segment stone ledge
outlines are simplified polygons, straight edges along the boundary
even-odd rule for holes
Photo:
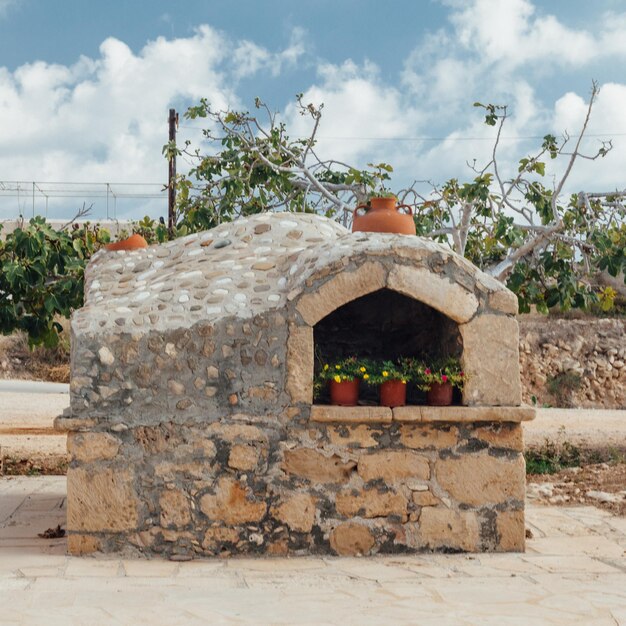
[[[392,409],[387,407],[373,406],[361,406],[349,407],[326,405],[313,405],[311,408],[310,421],[326,423],[330,422],[341,423],[392,423]]]
[[[348,407],[325,405],[313,405],[311,408],[310,421],[325,423],[382,423],[401,422],[405,423],[418,422],[449,422],[453,423],[466,422],[508,422],[516,423],[533,420],[536,414],[535,408],[526,406],[518,407],[477,407],[455,406],[438,407],[432,406],[407,406],[392,408],[373,406],[366,406]]]
[[[483,407],[449,406],[442,407],[430,406],[405,406],[393,408],[393,421],[402,422],[520,422],[533,420],[537,411],[532,407]]]
[[[53,425],[54,430],[58,431],[67,432],[89,430],[93,428],[97,424],[97,420],[93,418],[74,418],[63,414],[54,418]]]

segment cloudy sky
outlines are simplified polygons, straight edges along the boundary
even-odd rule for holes
[[[584,116],[592,78],[602,86],[585,145],[592,152],[602,139],[613,137],[615,148],[603,161],[581,162],[571,176],[570,190],[603,191],[626,187],[626,8],[625,0],[459,0],[315,0],[303,4],[292,0],[206,0],[168,1],[0,0],[0,181],[68,182],[99,183],[165,183],[168,169],[160,151],[167,138],[167,112],[171,106],[181,111],[204,96],[216,106],[251,108],[256,95],[285,117],[293,135],[307,132],[305,121],[294,112],[294,94],[304,92],[306,101],[325,104],[320,139],[320,154],[364,167],[370,161],[387,161],[395,166],[394,186],[399,187],[416,179],[443,182],[449,178],[470,179],[467,161],[488,159],[495,130],[485,126],[473,101],[509,104],[511,116],[503,136],[501,159],[510,168],[548,133],[576,132]],[[28,184],[17,198],[0,194],[0,218],[33,210]],[[79,185],[76,197],[49,201],[50,216],[71,215],[82,200]],[[117,213],[138,218],[147,205],[120,198]],[[199,140],[198,122],[181,122],[180,139]],[[92,198],[96,217],[105,213],[105,198]],[[164,199],[148,204],[153,215],[166,210]],[[36,211],[46,208],[37,190]]]

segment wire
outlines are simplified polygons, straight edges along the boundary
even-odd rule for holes
[[[318,135],[317,139],[339,140],[350,141],[437,141],[441,142],[448,141],[494,141],[494,137],[430,137],[426,136],[410,137],[367,137],[345,136],[330,136]],[[545,135],[537,135],[533,136],[501,136],[499,140],[529,140],[544,139]],[[584,137],[607,137],[626,136],[626,133],[585,133]],[[183,128],[198,131],[204,131],[204,128],[195,126],[180,125],[179,128]]]

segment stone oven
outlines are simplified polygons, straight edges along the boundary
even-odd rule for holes
[[[414,236],[351,232],[324,218],[303,214],[261,214],[178,240],[132,252],[99,251],[86,269],[85,306],[72,316],[71,408],[56,424],[68,432],[68,543],[71,554],[119,551],[183,559],[205,555],[369,554],[422,551],[515,551],[524,549],[525,466],[520,422],[534,417],[533,409],[521,406],[516,298],[510,291],[446,248]],[[445,351],[460,355],[468,380],[460,406],[442,408],[413,405],[393,409],[375,406],[337,407],[313,403],[314,356],[357,350],[388,358],[402,352]]]

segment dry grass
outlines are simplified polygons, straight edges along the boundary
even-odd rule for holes
[[[64,332],[61,337],[61,341],[57,347],[51,348],[38,347],[31,350],[28,344],[27,336],[23,333],[15,333],[9,336],[0,336],[0,378],[9,379],[25,379],[69,383],[70,371],[69,336]]]

